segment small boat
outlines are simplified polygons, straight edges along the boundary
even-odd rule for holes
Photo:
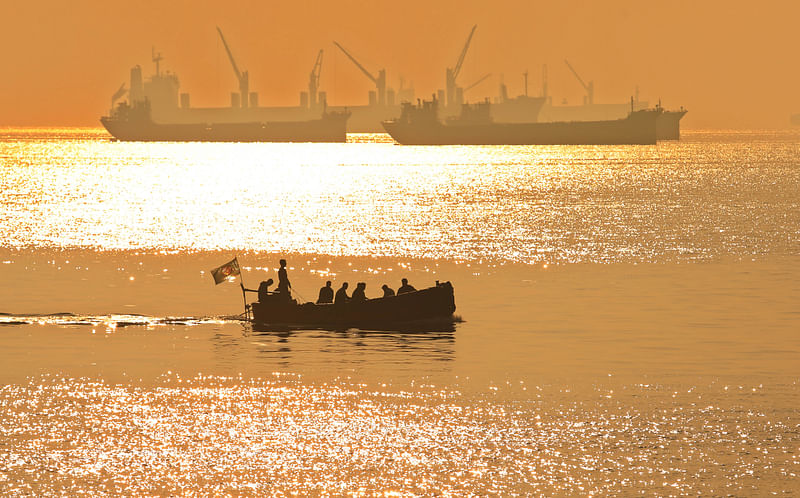
[[[434,330],[436,326],[452,325],[455,320],[454,314],[455,308],[453,285],[449,282],[437,283],[432,287],[394,296],[347,302],[343,304],[322,304],[308,303],[300,304],[286,296],[272,294],[263,302],[255,302],[250,305],[254,326],[262,328],[266,326],[296,328],[357,328],[371,330],[401,330],[407,327],[419,330],[425,329]]]

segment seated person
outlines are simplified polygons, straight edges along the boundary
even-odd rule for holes
[[[334,292],[331,286],[332,285],[331,281],[327,281],[325,286],[320,289],[317,304],[324,304],[333,303],[334,299]]]
[[[395,296],[395,294],[394,290],[390,288],[387,284],[383,284],[382,288],[384,293],[383,297],[388,297]]]
[[[334,304],[344,304],[348,302],[350,298],[347,294],[348,283],[344,282],[341,287],[341,288],[337,290],[335,295]]]
[[[366,283],[359,282],[351,297],[351,301],[358,302],[367,300],[365,293]]]
[[[407,282],[409,281],[405,278],[401,279],[402,286],[398,289],[397,293],[398,295],[402,294],[416,291],[416,289]]]
[[[273,284],[273,280],[271,278],[261,282],[257,290],[247,289],[244,287],[243,283],[240,283],[242,290],[246,292],[258,292],[258,302],[265,302],[268,298],[268,296],[272,294],[269,290],[269,286]]]

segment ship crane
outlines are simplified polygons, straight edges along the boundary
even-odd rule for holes
[[[477,25],[474,25],[471,30],[454,68],[447,68],[446,75],[447,107],[452,108],[461,104],[460,100],[456,95],[457,91],[456,80],[460,72]]]
[[[463,90],[464,92],[468,91],[477,86],[491,76],[491,73],[487,73],[479,79],[470,85],[464,88]]]
[[[584,88],[587,94],[585,98],[585,104],[593,104],[594,90],[593,81],[589,81],[587,85],[578,74],[571,64],[565,59],[564,61],[573,74]]]
[[[249,87],[249,75],[247,71],[240,71],[236,63],[233,55],[228,45],[220,28],[218,26],[217,29],[234,71],[239,82],[240,98],[241,106],[244,108],[248,107]]]
[[[338,42],[334,41],[334,43],[359,69],[376,85],[378,104],[382,106],[386,105],[386,74],[385,69],[378,70],[378,76],[375,76],[371,73],[361,64],[342,46]]]
[[[310,106],[312,110],[317,108],[318,102],[318,91],[322,66],[323,56],[323,50],[320,48],[315,63],[309,77],[308,89],[310,101]]]

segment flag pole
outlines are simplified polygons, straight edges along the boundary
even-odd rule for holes
[[[238,269],[239,267],[240,284],[241,282],[242,291],[244,306],[245,313],[245,317],[249,320],[248,304],[247,304],[245,287],[242,270],[240,265],[238,261],[238,254],[235,258]]]

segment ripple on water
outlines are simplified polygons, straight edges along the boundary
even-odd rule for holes
[[[496,393],[475,396],[427,385],[412,392],[373,390],[363,385],[339,383],[308,385],[296,379],[253,380],[200,376],[186,381],[172,375],[157,386],[114,385],[100,381],[48,377],[0,389],[0,489],[6,494],[204,494],[243,494],[330,492],[471,495],[629,493],[636,491],[664,494],[746,494],[797,489],[798,416],[795,410],[752,409],[763,388],[735,389],[714,385],[677,392],[665,386],[634,385],[596,388],[580,395],[554,386],[534,387],[529,398],[506,399]]]

